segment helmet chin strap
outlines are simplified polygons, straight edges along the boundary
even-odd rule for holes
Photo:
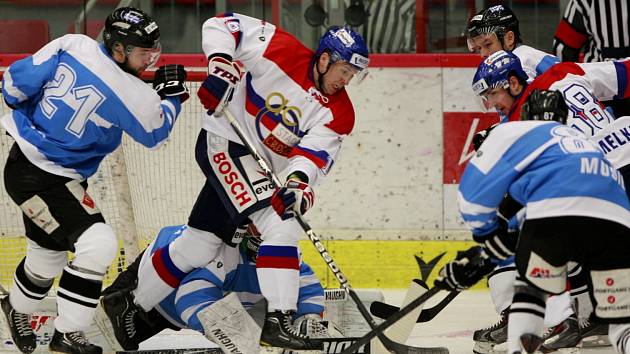
[[[329,70],[331,66],[331,64],[330,60],[328,61],[326,69],[323,73],[319,69],[319,59],[318,57],[315,61],[315,67],[317,71],[318,75],[317,81],[318,87],[321,92],[325,94],[329,94],[325,91],[324,85],[324,81],[323,83],[324,76]]]

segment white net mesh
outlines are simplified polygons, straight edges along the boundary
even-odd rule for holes
[[[118,150],[122,155],[112,154],[106,158],[95,175],[89,179],[90,187],[88,191],[102,211],[106,220],[114,229],[120,241],[121,251],[119,256],[111,267],[105,282],[108,285],[125,266],[125,249],[133,253],[143,249],[163,226],[186,223],[196,197],[204,182],[204,178],[195,161],[194,154],[194,147],[201,125],[201,117],[204,111],[195,94],[200,82],[187,82],[192,96],[185,104],[169,140],[162,146],[153,150],[149,150],[126,136]],[[26,245],[21,212],[5,191],[3,179],[0,179],[0,284],[9,290],[13,283],[13,273],[17,265],[25,255]],[[14,140],[0,127],[0,170],[4,171],[4,167],[8,153]],[[1,98],[0,117],[11,112]],[[130,200],[130,206],[126,205],[125,198]],[[117,162],[117,155],[122,159],[122,163]]]

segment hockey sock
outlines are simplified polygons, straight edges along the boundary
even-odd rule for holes
[[[256,269],[259,281],[261,292],[268,302],[268,310],[295,310],[297,306],[298,293],[299,287],[299,256],[298,247],[262,245],[259,250],[256,265]]]
[[[515,283],[515,293],[510,310],[508,321],[508,353],[522,352],[521,337],[524,334],[533,334],[537,336],[542,337],[544,326],[543,320],[545,312],[545,301],[546,295],[528,285],[522,281],[517,279]]]
[[[55,320],[55,328],[63,333],[87,330],[91,325],[101,292],[102,282],[104,275],[69,265],[65,267],[60,280],[57,294],[58,316]]]
[[[568,279],[570,286],[570,292],[577,316],[581,319],[589,317],[593,311],[593,305],[592,305],[588,290],[588,275],[579,264],[575,264],[570,269],[568,273]]]
[[[40,302],[45,298],[53,283],[52,279],[47,280],[36,276],[27,270],[25,266],[25,257],[17,267],[15,272],[14,279],[15,287],[10,293],[10,302],[17,312],[24,313],[31,313],[37,310]]]

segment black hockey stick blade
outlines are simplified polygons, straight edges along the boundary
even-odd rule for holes
[[[452,291],[443,299],[439,303],[432,307],[427,309],[423,309],[420,314],[417,320],[417,323],[427,322],[431,320],[447,306],[460,292],[456,291]],[[370,310],[371,314],[377,317],[382,319],[386,319],[401,309],[399,307],[382,302],[378,301],[371,302]]]
[[[400,343],[393,342],[383,335],[383,332],[389,327],[438,293],[441,289],[433,287],[397,312],[378,325],[362,337],[351,346],[342,352],[342,354],[349,354],[356,353],[359,348],[372,340],[373,338],[378,336],[388,350],[392,350],[396,354],[414,353],[433,354],[447,354],[449,353],[448,349],[443,347],[429,348],[421,348],[408,346]]]

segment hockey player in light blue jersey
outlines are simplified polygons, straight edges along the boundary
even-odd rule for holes
[[[558,294],[565,291],[568,261],[579,262],[590,277],[589,291],[595,307],[593,314],[599,321],[610,323],[609,335],[618,353],[630,353],[630,251],[630,203],[626,194],[622,176],[605,158],[601,151],[582,132],[559,123],[566,123],[568,110],[563,97],[558,91],[537,91],[531,93],[521,109],[521,119],[536,121],[511,122],[497,126],[489,135],[464,172],[459,188],[458,199],[461,216],[472,231],[474,239],[483,246],[480,252],[472,252],[448,264],[441,270],[436,285],[449,289],[464,289],[479,281],[492,267],[488,265],[515,254],[518,273],[515,292],[508,320],[508,353],[533,353],[542,343],[543,318],[546,298],[551,294]],[[506,233],[497,214],[497,210],[506,193],[527,209],[519,237]]]
[[[527,81],[531,81],[560,61],[557,57],[524,44],[522,39],[517,16],[507,5],[497,4],[483,9],[469,20],[466,32],[470,52],[479,53],[484,59],[499,51],[510,51],[520,59]],[[507,337],[507,315],[513,294],[513,286],[516,275],[516,269],[512,258],[503,262],[488,276],[488,285],[495,308],[500,317],[498,322],[490,326],[477,330],[473,334],[474,347],[473,352],[477,354],[491,353],[494,346],[505,342]],[[565,326],[577,330],[577,320],[571,305],[571,298],[568,292],[558,297],[551,297],[547,312],[546,322],[557,339],[559,330]],[[499,122],[476,133],[473,137],[473,145],[476,150],[490,130]],[[572,346],[576,336],[572,336],[570,340],[555,340],[555,345]],[[579,267],[576,266],[570,281],[575,283],[580,277]],[[500,112],[500,122],[507,122],[507,117]],[[565,331],[562,336],[570,336],[569,331]],[[516,225],[515,219],[510,222]],[[486,105],[486,109],[494,108]]]
[[[15,141],[4,169],[5,186],[10,197],[22,209],[28,245],[26,257],[16,268],[14,290],[0,302],[8,321],[15,344],[24,354],[35,350],[35,335],[31,329],[28,314],[34,312],[51,287],[55,277],[61,275],[57,292],[58,315],[54,322],[55,332],[50,344],[51,351],[62,353],[101,353],[101,348],[88,342],[82,332],[90,326],[101,291],[102,280],[117,251],[117,238],[86,191],[88,177],[94,174],[103,158],[119,146],[123,132],[147,147],[159,146],[167,138],[188,95],[184,80],[187,74],[181,65],[168,65],[157,69],[152,88],[139,78],[139,74],[156,62],[160,54],[159,30],[156,22],[142,11],[134,8],[119,8],[107,17],[103,44],[83,35],[67,35],[50,42],[33,55],[13,63],[5,72],[2,83],[3,97],[12,112],[1,118],[1,124]],[[67,251],[74,252],[74,260],[67,262]]]
[[[238,237],[244,239],[237,248],[222,246],[219,256],[205,267],[196,269],[184,277],[179,287],[170,294],[149,312],[136,314],[134,321],[138,334],[132,339],[136,345],[165,329],[191,328],[204,334],[204,329],[197,314],[232,292],[236,293],[243,306],[248,309],[258,302],[264,299],[259,288],[255,265],[261,238],[253,224],[237,229]],[[303,331],[309,328],[309,334],[316,333],[323,337],[329,337],[326,327],[321,322],[321,316],[324,310],[324,290],[316,276],[306,263],[300,262],[300,285],[297,310],[294,316],[296,327]],[[117,298],[111,294],[120,290],[133,288],[137,279],[137,271],[143,262],[151,261],[151,255],[181,236],[187,225],[163,227],[156,238],[147,248],[142,255],[119,276],[111,286],[104,290],[104,302]]]

